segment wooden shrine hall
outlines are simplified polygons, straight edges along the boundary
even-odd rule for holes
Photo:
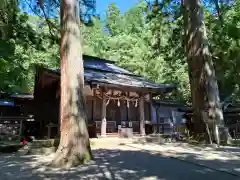
[[[84,93],[86,102],[88,121],[88,126],[94,126],[97,134],[104,136],[122,131],[131,132],[129,133],[136,134],[145,135],[145,124],[151,124],[152,120],[151,113],[152,106],[151,101],[154,96],[172,91],[176,86],[169,84],[156,84],[140,76],[134,74],[125,69],[118,67],[115,62],[91,56],[83,55],[84,65],[84,74],[85,82]],[[54,138],[58,133],[59,125],[59,106],[60,98],[59,94],[60,86],[60,69],[54,70],[46,69],[38,66],[36,70],[34,98],[36,109],[35,116],[35,120],[39,122],[40,126],[41,137]]]

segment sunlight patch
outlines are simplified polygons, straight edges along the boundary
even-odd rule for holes
[[[157,176],[151,176],[149,177],[144,177],[140,179],[143,180],[167,180],[164,178],[159,179]]]

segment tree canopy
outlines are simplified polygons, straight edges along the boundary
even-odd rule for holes
[[[164,1],[160,8],[156,8],[145,1],[140,2],[122,14],[116,4],[110,4],[106,11],[106,15],[103,20],[93,16],[91,26],[82,24],[83,36],[84,53],[90,55],[102,57],[116,61],[120,66],[130,70],[137,74],[145,76],[157,83],[174,83],[178,85],[178,90],[167,97],[159,97],[162,98],[169,98],[186,102],[190,102],[190,88],[188,74],[187,64],[184,53],[183,38],[184,31],[182,17],[180,1]],[[1,27],[0,52],[0,86],[2,91],[13,92],[33,92],[34,72],[32,67],[37,63],[50,68],[55,68],[59,66],[59,36],[58,31],[49,29],[49,24],[43,16],[39,16],[35,13],[24,13],[20,5],[16,3],[12,13],[8,12],[3,7],[15,1],[8,0],[5,4],[1,4],[0,10],[0,23]],[[240,93],[238,80],[240,75],[239,72],[239,50],[240,46],[239,42],[240,38],[239,34],[240,14],[240,3],[237,1],[220,1],[216,7],[216,2],[211,0],[204,0],[205,23],[209,39],[210,49],[212,53],[221,96],[223,97],[233,93],[237,96]],[[59,28],[59,22],[58,17],[51,16],[50,19],[52,25]]]

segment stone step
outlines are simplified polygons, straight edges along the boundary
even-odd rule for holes
[[[18,151],[18,150],[22,148],[22,145],[16,144],[0,144],[0,153],[14,153]]]
[[[59,143],[59,139],[49,139],[45,140],[32,140],[34,141],[28,144],[31,145],[31,146],[36,148],[39,147],[39,148],[44,147],[57,147]]]
[[[31,148],[28,152],[28,154],[35,155],[49,155],[56,152],[57,148],[53,147],[49,147],[47,148]]]
[[[58,148],[54,147],[47,147],[37,148],[26,145],[27,146],[22,147],[24,148],[18,149],[20,150],[16,153],[19,155],[48,155],[53,153],[57,151],[55,150]]]

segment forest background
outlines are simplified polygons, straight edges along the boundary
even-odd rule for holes
[[[84,54],[109,59],[115,61],[120,66],[145,77],[157,83],[173,83],[178,85],[178,89],[167,96],[159,97],[162,99],[169,99],[189,103],[191,102],[191,97],[186,57],[184,53],[183,38],[184,30],[183,23],[183,19],[180,6],[180,1],[167,1],[161,4],[160,8],[150,8],[146,1],[138,1],[140,2],[133,6],[125,12],[121,13],[119,7],[115,4],[110,4],[106,11],[105,18],[93,17],[91,23],[82,25],[83,41],[83,46]],[[28,92],[32,93],[34,86],[34,64],[40,64],[45,67],[50,68],[58,68],[60,63],[59,50],[59,17],[52,16],[46,20],[46,19],[38,9],[33,9],[25,0],[20,5],[16,4],[15,8],[11,8],[11,13],[3,9],[0,12],[0,71],[0,90],[6,92]],[[236,102],[240,93],[239,85],[240,69],[240,2],[228,0],[219,2],[217,9],[213,0],[205,0],[203,4],[207,34],[216,72],[221,98],[222,99],[232,94]],[[22,7],[31,7],[32,13],[23,13]]]

